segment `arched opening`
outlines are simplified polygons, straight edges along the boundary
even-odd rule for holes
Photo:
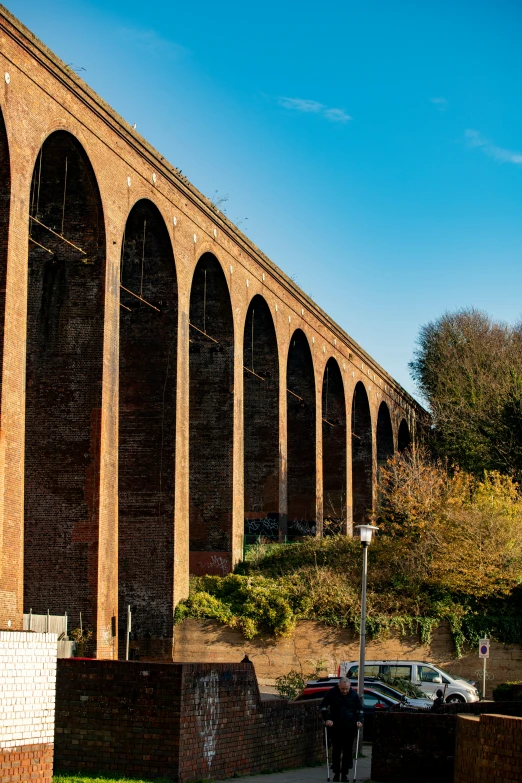
[[[172,246],[166,225],[157,207],[148,200],[144,199],[137,202],[128,216],[122,244],[120,278],[119,457],[119,621],[120,658],[124,653],[127,608],[130,603],[133,610],[133,649],[135,657],[168,655],[172,645],[173,587],[174,470],[176,407],[177,307],[177,282]]]
[[[105,263],[106,254],[104,221],[100,194],[92,167],[82,146],[71,134],[59,130],[47,138],[37,158],[31,184],[29,226],[25,436],[25,504],[24,597],[25,609],[36,613],[69,614],[70,627],[79,625],[81,611],[84,628],[95,629],[98,570],[98,523]]]
[[[399,427],[398,436],[398,451],[402,452],[408,448],[411,444],[411,439],[410,430],[407,423],[405,419],[402,419]]]
[[[362,382],[358,382],[355,389],[352,406],[352,484],[353,506],[353,521],[355,525],[367,522],[372,511],[373,499],[372,441],[372,433],[370,407],[366,390]]]
[[[263,297],[256,295],[252,300],[248,309],[245,323],[243,356],[244,376],[244,455],[245,543],[250,544],[260,537],[278,538],[279,534],[279,371],[277,341],[273,320],[268,306]]]
[[[327,363],[323,379],[322,396],[322,428],[323,450],[323,534],[329,535],[346,532],[346,410],[343,381],[339,366],[335,359],[330,358]]]
[[[386,403],[383,401],[379,408],[377,424],[377,462],[378,472],[393,455],[394,451],[393,431],[389,409]]]
[[[211,573],[226,573],[231,567],[232,501],[233,398],[234,343],[232,309],[226,278],[218,261],[211,253],[201,256],[194,273],[190,301],[190,397],[189,401],[190,465],[190,570],[192,574]]]
[[[1,401],[4,337],[6,282],[10,204],[11,185],[10,165],[7,135],[3,116],[0,110],[0,399]]]
[[[316,410],[314,369],[312,357],[307,339],[303,332],[297,329],[291,338],[287,363],[287,481],[288,513],[288,537],[293,538],[316,534]]]

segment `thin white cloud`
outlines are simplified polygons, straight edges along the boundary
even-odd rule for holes
[[[314,100],[283,97],[277,99],[279,105],[284,108],[302,113],[312,113],[320,115],[332,122],[337,122],[346,123],[353,118],[342,109],[338,108],[330,108],[321,103]]]
[[[442,112],[446,111],[448,107],[448,103],[446,98],[442,97],[435,97],[430,99],[430,102],[436,106],[437,110]]]
[[[465,136],[469,147],[481,149],[484,154],[501,163],[511,163],[517,165],[522,165],[522,153],[512,151],[495,145],[482,135],[479,131],[471,129],[466,129]]]
[[[153,30],[146,30],[130,28],[121,28],[119,31],[120,35],[131,45],[136,47],[150,54],[166,57],[177,57],[184,54],[188,51],[182,46],[162,37]]]
[[[347,122],[351,120],[351,116],[347,114],[344,110],[337,108],[329,108],[323,112],[325,117],[330,120],[334,122]]]
[[[297,99],[292,98],[280,97],[277,102],[283,107],[305,113],[321,113],[324,108],[323,104],[313,100]]]

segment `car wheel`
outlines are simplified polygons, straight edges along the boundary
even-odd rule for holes
[[[461,696],[456,694],[452,694],[446,699],[446,703],[465,703],[465,699]]]

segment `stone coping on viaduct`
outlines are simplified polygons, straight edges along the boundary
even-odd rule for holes
[[[173,607],[188,592],[189,573],[226,573],[242,556],[249,534],[284,540],[333,532],[351,533],[353,525],[370,518],[376,502],[378,468],[396,451],[405,448],[429,419],[422,407],[174,168],[16,19],[0,5],[0,358],[2,362],[0,452],[0,627],[21,628],[23,608],[39,613],[68,614],[73,627],[82,622],[93,631],[97,657],[121,657],[127,605],[134,611],[134,632],[163,658],[171,656]]]
[[[93,112],[140,157],[151,165],[151,171],[161,173],[167,182],[191,202],[212,223],[218,223],[222,232],[235,244],[245,251],[260,269],[272,275],[278,285],[284,287],[295,300],[305,306],[315,318],[327,328],[334,338],[339,338],[353,354],[349,362],[359,369],[361,361],[366,367],[366,371],[386,382],[390,396],[396,395],[396,401],[408,413],[410,408],[416,411],[417,415],[428,416],[421,405],[391,376],[289,277],[275,264],[231,221],[203,194],[199,192],[181,172],[168,161],[107,103],[73,70],[64,63],[4,6],[0,4],[0,27],[3,33],[9,35],[59,81],[67,91],[71,91],[89,110]],[[211,240],[214,234],[202,223],[199,227]],[[133,172],[138,176],[142,176],[142,170],[134,167]],[[119,153],[128,167],[132,165]],[[185,213],[193,221],[193,214]],[[11,61],[17,68],[21,64]],[[244,265],[240,258],[237,263]]]

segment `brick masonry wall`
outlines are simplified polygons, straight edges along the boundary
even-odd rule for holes
[[[480,741],[480,717],[469,715],[458,715],[456,734],[455,752],[454,783],[476,783],[477,766],[481,754]]]
[[[58,663],[56,698],[55,769],[61,771],[115,771],[132,775],[156,776],[165,775],[176,778],[178,766],[182,667],[170,664],[142,664],[131,662],[60,659]]]
[[[0,626],[21,627],[23,596],[23,525],[26,500],[29,522],[26,599],[44,601],[43,610],[79,612],[93,624],[95,655],[114,658],[119,648],[111,633],[111,618],[118,614],[118,462],[120,311],[120,265],[126,225],[133,206],[143,198],[152,201],[164,220],[174,260],[177,289],[177,322],[175,403],[168,412],[165,469],[174,460],[164,517],[159,518],[159,536],[174,543],[158,582],[167,583],[174,604],[188,593],[190,538],[197,563],[214,554],[227,567],[241,556],[245,514],[244,492],[243,381],[245,318],[254,296],[263,296],[276,329],[280,381],[278,459],[279,513],[284,518],[290,496],[292,518],[308,517],[320,525],[322,516],[322,450],[321,393],[326,363],[333,357],[341,370],[346,403],[347,509],[350,518],[352,504],[351,411],[355,384],[363,383],[369,405],[371,437],[365,455],[364,479],[375,477],[375,432],[378,408],[383,401],[389,407],[395,439],[403,418],[413,432],[425,413],[407,393],[218,210],[63,63],[2,7],[0,11],[0,73],[9,75],[0,84],[0,108],[6,130],[0,166],[11,186],[10,194],[0,193],[0,251],[5,241],[4,210],[9,206],[0,443]],[[56,270],[43,322],[37,300],[28,299],[29,270],[32,296],[43,289],[43,258],[52,257],[36,245],[29,253],[29,214],[36,192],[31,185],[43,139],[48,146],[69,133],[79,157],[72,155],[64,226],[78,245],[97,246],[84,264],[44,228],[33,237],[68,261],[65,276],[71,283],[63,295],[64,268]],[[222,352],[191,354],[191,289],[196,266],[207,253],[215,258],[224,280],[219,303],[228,308]],[[311,354],[306,417],[288,407],[286,376],[288,351],[295,331],[301,329]],[[60,232],[65,156],[62,144],[52,178],[44,178],[42,209]],[[144,528],[155,498],[143,498],[143,487],[135,481],[136,495],[123,503],[127,528],[136,523],[135,509],[144,508],[136,525]],[[134,592],[141,600],[148,581],[136,562],[129,562],[122,593]],[[213,396],[211,378],[222,377],[209,422],[192,417],[199,395]],[[142,627],[143,638],[162,640],[168,605],[153,598],[158,608],[158,627]],[[55,428],[53,414],[37,420],[38,405],[51,406],[68,414]],[[41,562],[51,559],[57,582],[49,581],[38,566],[37,553],[43,544]],[[153,410],[154,432],[148,467],[157,461],[157,410]],[[294,433],[302,430],[307,439],[306,460],[296,450]],[[51,366],[44,361],[45,335],[55,337]],[[142,437],[141,424],[129,414],[124,423]],[[38,540],[39,518],[45,521],[46,541]],[[85,225],[77,220],[81,205],[85,210]],[[166,377],[158,371],[155,393]],[[133,359],[125,344],[122,362]],[[27,464],[26,498],[22,465]],[[164,529],[168,513],[172,522],[170,532]],[[28,435],[25,441],[26,392]],[[353,472],[356,492],[360,476]],[[56,491],[54,505],[48,489]]]
[[[5,304],[7,259],[9,215],[11,192],[9,157],[8,143],[4,120],[0,116],[0,180],[1,184],[0,189],[0,367],[3,355]],[[1,390],[1,377],[0,379],[0,392]]]
[[[233,412],[234,396],[234,341],[232,307],[226,278],[215,256],[206,253],[197,265],[191,290],[190,309],[190,324],[197,328],[190,328],[190,537],[190,552],[229,553],[227,572],[230,567],[232,548],[232,467]]]
[[[203,778],[220,779],[312,764],[322,759],[322,724],[317,704],[287,702],[278,700],[261,702],[254,670],[250,664],[194,664],[183,666],[183,693],[181,723],[179,783]]]
[[[163,658],[170,650],[174,553],[173,529],[175,476],[177,295],[176,273],[169,234],[163,218],[151,201],[142,198],[133,208],[126,225],[122,265],[122,286],[135,292],[142,291],[143,297],[152,307],[121,290],[119,414],[119,519],[118,542],[120,657],[124,657],[127,605],[133,607],[133,630],[142,655]]]
[[[277,536],[281,521],[279,517],[279,375],[276,334],[271,313],[264,299],[258,295],[251,301],[245,322],[243,364],[248,370],[244,370],[244,481],[245,503],[245,535],[255,534]],[[281,532],[286,532],[285,522]]]
[[[299,622],[292,637],[277,639],[268,636],[248,642],[240,632],[210,620],[194,620],[185,621],[175,628],[173,659],[182,662],[216,662],[240,660],[247,652],[254,665],[260,684],[273,684],[278,676],[288,673],[292,669],[307,671],[312,668],[311,661],[325,660],[326,673],[336,674],[340,661],[358,660],[359,638],[349,630],[336,628],[309,621]],[[367,640],[366,659],[406,659],[433,662],[454,675],[476,680],[481,688],[482,663],[476,650],[466,651],[461,659],[456,659],[454,646],[448,625],[444,623],[434,631],[430,645],[423,645],[417,636],[392,636],[382,640]],[[506,645],[493,641],[491,645],[491,656],[488,662],[488,678],[486,682],[486,697],[492,699],[492,690],[498,683],[510,680],[522,680],[522,645]]]
[[[299,329],[292,335],[288,357],[287,372],[287,403],[288,513],[288,533],[291,537],[316,534],[316,490],[315,477],[317,469],[316,428],[316,394],[313,361],[309,343],[303,331]]]
[[[519,783],[522,779],[522,717],[510,717],[500,714],[482,714],[479,718],[459,715],[457,719],[457,733],[454,783],[491,783],[491,781],[500,781],[504,783]]]
[[[30,214],[57,232],[63,231],[64,235],[84,251],[84,255],[32,220],[31,235],[39,244],[29,243],[29,270],[27,328],[27,371],[25,437],[24,604],[36,613],[68,614],[73,627],[79,626],[80,611],[85,625],[95,627],[96,609],[98,512],[103,332],[103,295],[105,268],[105,231],[100,197],[91,165],[84,152],[71,134],[59,130],[47,138],[36,162],[31,184]],[[66,165],[67,169],[67,198],[63,203]]]
[[[522,702],[477,702],[472,704],[446,705],[441,713],[408,713],[396,712],[376,715],[372,756],[372,779],[378,783],[415,783],[422,780],[428,783],[453,783],[456,773],[467,775],[457,783],[491,783],[491,779],[503,783],[509,779],[504,777],[475,777],[481,765],[493,772],[492,766],[500,764],[499,757],[504,756],[504,771],[509,770],[516,743],[520,741]],[[463,724],[463,736],[457,740],[457,728],[463,716],[476,722]],[[479,716],[485,732],[479,736],[476,727]],[[507,722],[494,722],[499,713]],[[482,763],[480,753],[489,761]]]
[[[56,658],[57,635],[14,631],[0,631],[0,757],[0,783],[31,779],[50,783],[52,776],[55,706]]]
[[[455,747],[456,715],[439,714],[389,713],[375,716],[371,778],[378,783],[443,783],[452,783]]]
[[[58,661],[55,762],[55,769],[66,771],[116,771],[128,774],[148,776],[165,775],[183,783],[200,779],[228,777],[235,773],[249,774],[266,770],[304,765],[320,759],[322,752],[322,727],[316,704],[291,704],[279,701],[261,702],[253,667],[249,664],[174,664],[63,660]]]
[[[360,382],[356,385],[354,396],[352,419],[352,461],[353,483],[353,525],[366,523],[368,510],[372,508],[375,486],[372,453],[373,447],[373,439],[370,403],[364,384]]]
[[[339,365],[332,357],[327,363],[322,385],[322,407],[323,479],[323,530],[324,534],[346,532],[347,504],[346,482],[347,470],[346,439],[347,431],[345,398],[342,377]]]
[[[38,781],[38,783],[52,783],[53,777],[53,744],[39,744],[35,745],[26,745],[5,749],[0,749],[0,783],[22,783],[22,781]]]

